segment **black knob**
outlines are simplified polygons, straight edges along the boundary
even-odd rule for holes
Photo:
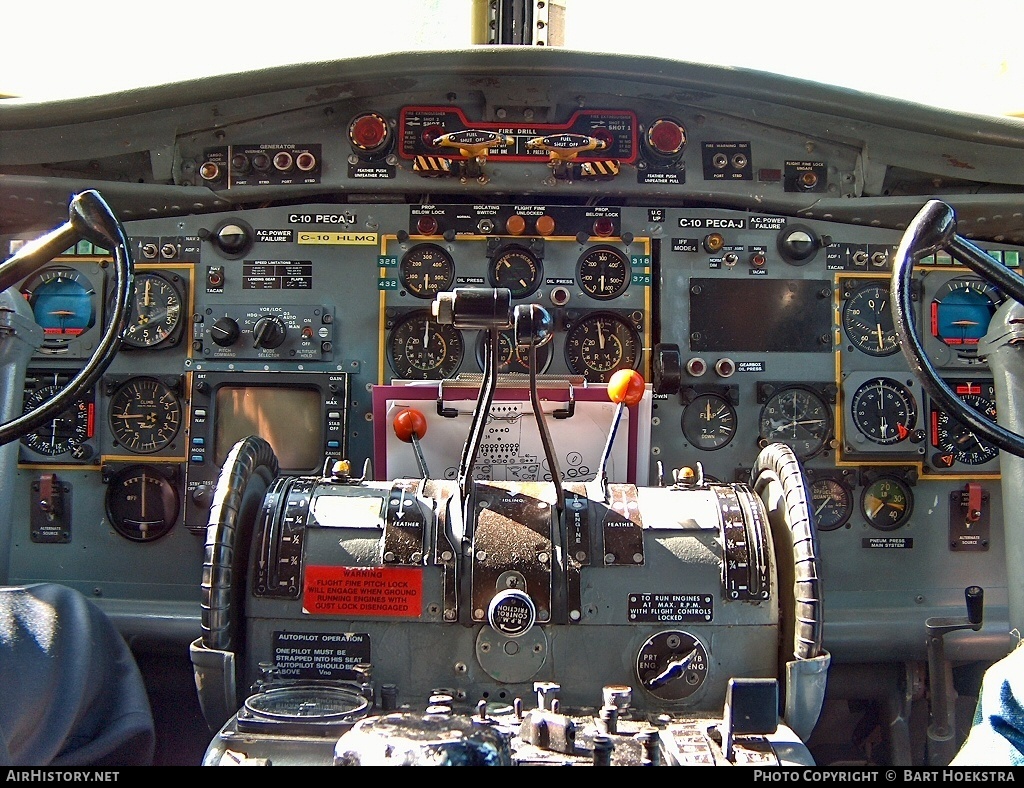
[[[275,316],[263,316],[256,321],[253,331],[254,337],[253,348],[265,348],[270,349],[279,347],[285,340],[287,330],[282,318]]]
[[[971,624],[981,624],[983,617],[984,590],[979,586],[970,586],[965,589],[965,598],[967,610],[967,617]]]
[[[247,253],[254,243],[254,231],[247,222],[235,219],[222,222],[207,238],[223,256],[232,259],[238,259]]]
[[[210,328],[210,332],[211,338],[216,345],[227,347],[235,343],[240,335],[240,329],[237,321],[230,317],[221,317]]]

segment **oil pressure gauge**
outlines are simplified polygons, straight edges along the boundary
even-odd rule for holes
[[[585,251],[577,263],[577,280],[582,290],[591,297],[598,300],[611,300],[622,294],[630,284],[630,264],[627,256],[613,246],[594,246]]]
[[[405,254],[401,261],[399,271],[401,282],[409,293],[419,298],[432,299],[438,292],[447,291],[455,281],[455,264],[451,255],[440,246],[431,243],[417,244]]]

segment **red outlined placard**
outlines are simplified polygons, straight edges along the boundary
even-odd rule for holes
[[[406,567],[365,567],[309,566],[305,570],[303,596],[303,612],[312,615],[332,615],[409,618],[421,616],[423,588],[422,569]]]

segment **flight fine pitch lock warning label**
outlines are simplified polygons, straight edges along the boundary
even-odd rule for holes
[[[423,581],[422,570],[405,567],[360,567],[308,566],[305,573],[303,599],[303,612],[312,615],[331,615],[376,617],[420,617],[422,608]]]

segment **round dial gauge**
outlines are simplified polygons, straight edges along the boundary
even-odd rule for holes
[[[94,435],[94,404],[90,398],[79,400],[46,423],[24,436],[21,441],[25,446],[41,455],[57,456],[69,453],[77,454],[83,451],[80,447]],[[72,375],[60,374],[43,376],[35,390],[25,392],[23,413],[37,408],[64,390]]]
[[[622,294],[627,288],[630,282],[631,267],[627,256],[616,248],[608,246],[598,246],[587,250],[580,258],[577,265],[577,279],[580,287],[587,295],[599,300],[610,300]]]
[[[465,354],[462,333],[451,325],[437,323],[426,310],[417,310],[406,315],[396,322],[388,335],[387,350],[391,367],[399,378],[410,379],[440,379],[451,377],[459,367]]]
[[[933,444],[938,451],[936,465],[948,467],[957,462],[967,465],[979,465],[995,459],[998,454],[998,449],[987,441],[979,437],[967,427],[944,411],[934,407],[932,412]],[[960,399],[992,422],[996,422],[996,408],[994,398],[994,390],[991,384],[984,385],[984,395],[979,384],[965,384],[955,388]]]
[[[122,337],[124,343],[131,347],[150,348],[164,343],[175,334],[180,325],[182,306],[182,296],[176,287],[162,275],[154,273],[137,273],[132,297],[130,322]]]
[[[866,438],[880,445],[893,445],[908,438],[917,424],[917,408],[913,395],[906,387],[892,379],[879,377],[863,383],[856,391],[852,399],[851,410],[855,426]]]
[[[449,290],[455,279],[455,264],[451,255],[441,247],[435,244],[426,243],[416,245],[403,256],[400,265],[400,277],[402,284],[408,292],[417,297],[432,299],[437,293]]]
[[[880,283],[872,283],[855,290],[845,302],[842,314],[843,327],[850,342],[859,350],[869,355],[878,357],[891,355],[899,350],[898,340],[890,307],[888,286]]]
[[[762,408],[759,420],[759,436],[766,443],[780,442],[789,446],[802,459],[813,457],[825,448],[832,432],[832,417],[830,407],[820,395],[810,389],[797,386],[781,388],[769,397]]]
[[[530,251],[520,246],[509,246],[500,251],[490,263],[488,273],[489,281],[492,287],[502,287],[510,289],[513,298],[522,298],[530,295],[537,290],[543,280],[543,266],[539,259]]]
[[[931,303],[931,327],[932,335],[952,348],[958,355],[969,358],[976,355],[978,343],[986,332],[992,316],[1000,304],[1005,300],[1002,294],[991,284],[974,277],[958,277],[947,282],[938,290]]]
[[[169,386],[152,377],[137,377],[124,382],[111,396],[109,407],[109,423],[113,436],[120,445],[133,453],[148,454],[163,450],[176,436],[182,423],[182,407],[179,398]]]
[[[567,364],[571,372],[582,375],[590,382],[608,382],[613,374],[620,369],[635,369],[641,358],[641,341],[638,331],[626,318],[611,312],[592,312],[574,321],[566,332],[565,355]]]
[[[177,519],[179,511],[179,499],[175,488],[167,478],[157,471],[141,466],[132,466],[122,470],[112,478],[108,485],[105,499],[107,516],[115,530],[121,535],[133,541],[152,541],[166,534],[173,526]]]
[[[265,719],[286,720],[317,720],[322,721],[350,719],[360,717],[370,704],[363,696],[341,687],[321,686],[273,687],[251,696],[243,704],[251,714]]]
[[[810,485],[811,499],[817,529],[821,531],[830,531],[840,528],[848,522],[853,510],[853,497],[852,492],[848,486],[839,480],[825,477],[816,480]]]
[[[903,525],[910,519],[913,503],[912,493],[908,484],[898,477],[892,476],[881,476],[865,487],[861,497],[862,512],[869,525],[883,531],[893,530]]]
[[[686,407],[681,416],[681,428],[688,442],[697,449],[712,451],[728,445],[736,434],[737,414],[732,404],[724,397],[711,393],[704,393],[696,396]]]
[[[679,700],[692,696],[706,681],[709,669],[709,655],[702,642],[690,633],[683,631],[665,631],[652,636],[641,646],[636,659],[636,675],[641,686],[648,692],[661,700]],[[638,600],[637,604],[642,604],[643,600]]]
[[[509,330],[499,331],[498,346],[498,373],[529,373],[529,346],[524,344],[515,344],[513,331]],[[536,348],[537,366],[537,373],[541,374],[546,370],[551,360],[551,341]],[[483,370],[484,362],[484,346],[487,334],[481,330],[478,335],[476,347],[476,357],[478,366]]]
[[[67,266],[50,266],[35,276],[21,289],[31,308],[35,321],[44,332],[44,347],[61,348],[71,340],[85,333],[95,325],[97,294],[91,282],[82,272]]]

